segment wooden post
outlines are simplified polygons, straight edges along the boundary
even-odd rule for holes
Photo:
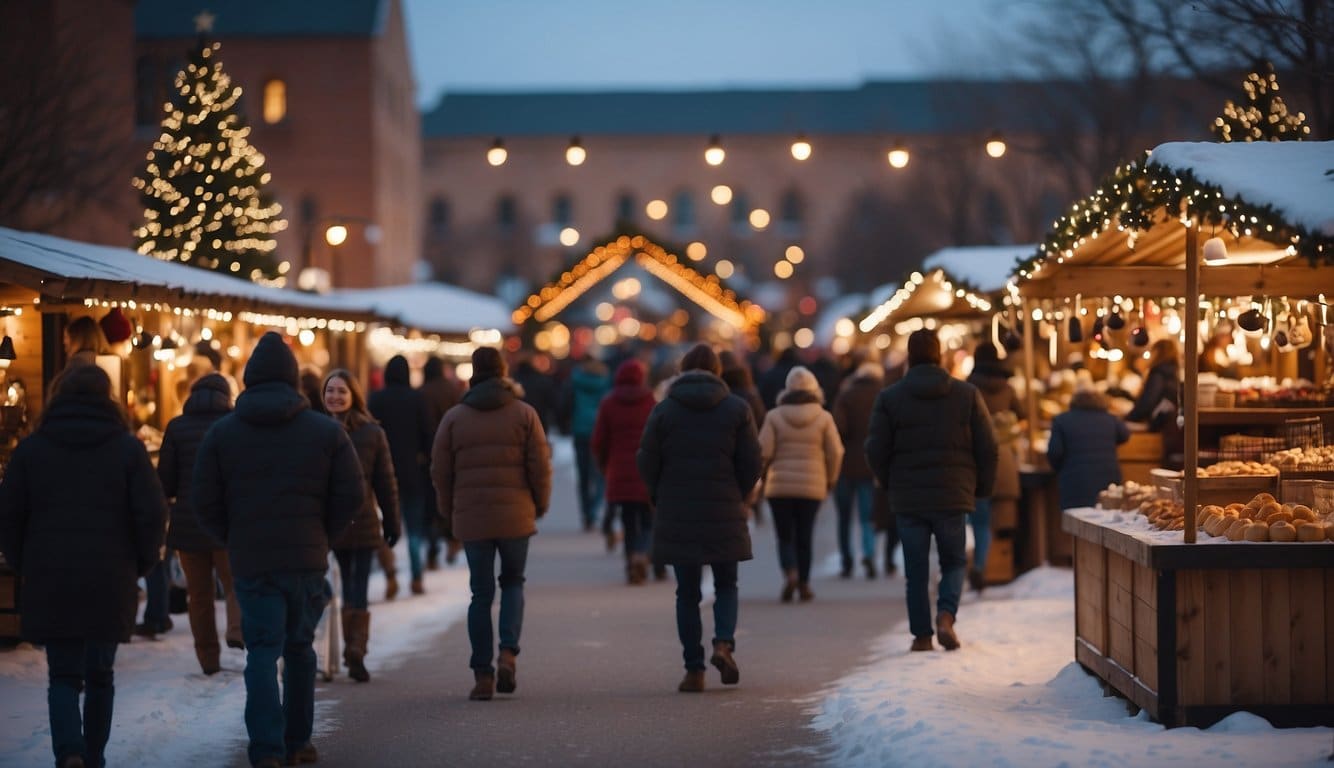
[[[1183,351],[1185,375],[1181,406],[1184,419],[1183,501],[1184,505],[1184,541],[1191,544],[1196,542],[1198,483],[1197,471],[1199,448],[1198,412],[1199,334],[1199,276],[1198,220],[1191,219],[1186,230],[1185,277],[1185,297],[1189,307],[1185,329],[1185,342]]]
[[[1035,384],[1036,370],[1033,334],[1029,300],[1023,297],[1021,306],[1024,350],[1024,368],[1026,381],[1025,396],[1027,415],[1028,454],[1027,460],[1030,465],[1036,466],[1038,462],[1038,454],[1036,448],[1038,425],[1037,397]]]

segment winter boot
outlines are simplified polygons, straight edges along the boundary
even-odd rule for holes
[[[934,651],[934,645],[931,635],[915,636],[911,646],[910,651],[914,652],[925,651]]]
[[[475,680],[475,684],[469,695],[469,699],[475,701],[487,701],[492,700],[495,686],[495,677],[492,672],[484,670],[474,670]]]
[[[357,682],[369,682],[370,676],[364,664],[364,658],[367,652],[369,636],[370,615],[369,611],[350,609],[343,609],[342,616],[345,642],[344,661],[349,671],[349,676]]]
[[[384,597],[385,601],[393,601],[399,592],[400,588],[396,575],[392,573],[387,573],[386,578],[385,594]]]
[[[797,588],[797,571],[788,569],[785,573],[785,583],[780,596],[780,601],[784,603],[790,603]]]
[[[75,754],[68,755],[61,759],[59,763],[60,768],[85,768],[86,764],[82,756]]]
[[[800,602],[809,602],[813,600],[815,596],[808,583],[806,582],[800,582],[797,586],[798,596]]]
[[[413,578],[410,583],[410,590],[413,595],[421,595],[425,593],[424,584],[423,580],[420,578]]]
[[[731,644],[725,641],[714,641],[713,646],[713,653],[709,662],[720,672],[721,682],[725,685],[736,685],[739,681],[739,670],[733,657]]]
[[[868,580],[875,580],[877,577],[877,571],[874,560],[868,557],[869,558],[863,558],[862,563]]]
[[[948,651],[957,650],[960,646],[960,642],[954,630],[955,616],[949,613],[941,612],[937,617],[936,627],[938,636],[942,647]]]
[[[318,762],[318,752],[313,744],[308,743],[288,756],[286,762],[287,766],[293,766],[305,764],[314,764]]]
[[[967,576],[969,585],[971,589],[980,595],[985,587],[985,578],[982,572],[976,569],[969,569]]]
[[[428,551],[426,561],[426,570],[431,571],[435,571],[439,569],[439,547],[434,545]]]
[[[500,693],[513,693],[517,687],[516,674],[516,654],[512,649],[501,648],[497,662],[496,683],[496,690]]]
[[[687,670],[686,674],[678,686],[678,692],[695,693],[699,693],[705,690],[705,670]]]

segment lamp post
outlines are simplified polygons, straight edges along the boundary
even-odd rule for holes
[[[305,266],[297,276],[297,287],[304,292],[325,293],[338,285],[338,248],[346,242],[349,236],[349,224],[363,224],[363,235],[367,243],[374,244],[380,240],[380,227],[370,220],[362,217],[337,215],[320,217],[307,231],[305,245]],[[322,231],[324,241],[329,247],[327,269],[316,265],[313,240],[316,231]]]

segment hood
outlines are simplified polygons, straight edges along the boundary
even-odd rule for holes
[[[710,410],[730,396],[730,391],[720,377],[706,371],[692,370],[681,374],[672,383],[668,391],[668,397],[693,410]]]
[[[784,389],[778,394],[777,403],[781,405],[791,404],[796,405],[812,404],[823,405],[823,396],[822,392],[802,389]]]
[[[209,373],[197,379],[191,387],[190,394],[183,406],[183,412],[188,414],[211,413],[224,413],[232,410],[232,402],[230,385],[222,375],[215,373]]]
[[[481,411],[490,411],[498,409],[521,397],[516,385],[511,379],[504,377],[498,377],[485,380],[471,387],[463,396],[461,402],[465,405]]]
[[[905,375],[902,382],[912,396],[919,399],[940,399],[947,394],[953,381],[948,372],[940,366],[929,364],[920,364],[910,368]]]
[[[104,397],[97,396],[75,395],[52,400],[37,432],[60,444],[75,447],[95,446],[128,432],[128,427],[113,402]]]
[[[299,371],[297,361],[290,348],[279,334],[270,330],[264,334],[257,343],[245,368],[243,378],[244,384],[248,388],[269,382],[281,382],[295,389],[299,387]]]
[[[646,376],[644,365],[636,359],[628,359],[619,365],[614,376],[613,383],[618,386],[643,386]]]
[[[423,381],[430,381],[444,378],[444,365],[442,360],[438,357],[430,356],[426,361],[423,367]]]
[[[248,387],[236,400],[235,411],[238,417],[249,423],[259,425],[273,425],[288,422],[310,407],[307,398],[293,387],[281,382],[268,382]]]
[[[1070,409],[1106,411],[1108,406],[1105,396],[1096,391],[1090,390],[1082,390],[1077,392],[1072,396]]]
[[[803,428],[808,426],[821,416],[824,410],[819,401],[810,398],[808,393],[797,392],[796,397],[788,400],[780,400],[779,404],[772,412],[776,418],[780,418],[790,425],[797,428]]]
[[[384,369],[383,377],[385,386],[410,386],[410,371],[408,361],[401,355],[394,355],[387,363]]]

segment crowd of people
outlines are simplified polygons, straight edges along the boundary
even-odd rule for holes
[[[242,393],[216,371],[193,380],[181,414],[168,423],[156,468],[113,395],[111,380],[94,362],[96,339],[75,320],[65,341],[69,365],[54,383],[39,424],[15,451],[0,486],[0,550],[23,579],[22,632],[47,650],[53,749],[59,766],[101,766],[111,725],[115,649],[133,635],[166,631],[151,574],[161,573],[164,542],[183,570],[195,655],[205,675],[221,669],[214,604],[219,586],[227,601],[222,643],[245,650],[249,760],[255,766],[314,763],[314,634],[333,593],[325,577],[331,552],[340,575],[344,662],[353,681],[370,681],[370,571],[377,558],[386,575],[386,600],[398,592],[392,547],[406,535],[412,594],[424,594],[423,570],[464,553],[472,592],[467,618],[474,701],[516,691],[529,541],[552,502],[551,426],[574,437],[577,504],[583,528],[623,542],[626,582],[634,586],[675,573],[676,621],[686,673],[679,691],[702,692],[710,664],[726,686],[737,683],[738,564],[753,557],[751,530],[766,506],[778,541],[780,601],[812,601],[813,530],[824,499],[834,496],[841,578],[852,578],[858,559],[868,579],[876,579],[877,532],[886,531],[885,570],[894,570],[893,547],[901,541],[912,651],[960,648],[956,623],[964,582],[983,588],[992,500],[1019,496],[1013,435],[1026,414],[995,347],[979,345],[968,382],[950,374],[933,330],[912,333],[903,365],[894,370],[864,359],[843,370],[786,353],[756,379],[743,359],[699,343],[655,384],[645,361],[627,355],[609,370],[590,355],[579,361],[562,384],[526,355],[511,373],[500,350],[476,349],[467,386],[448,377],[439,359],[426,362],[421,387],[411,386],[408,360],[394,356],[384,367],[382,387],[367,396],[359,379],[345,369],[303,373],[280,334],[261,336],[244,368]],[[1115,447],[1128,433],[1095,390],[1081,382],[1069,412],[1054,419],[1049,451],[1065,507],[1080,505],[1117,476]],[[1170,405],[1176,357],[1155,346],[1155,365],[1140,410],[1154,415]],[[706,657],[700,608],[704,567],[714,580],[712,648]],[[940,573],[933,613],[928,556],[934,538]],[[136,623],[140,577],[149,577],[143,622]],[[976,540],[971,571],[964,538],[970,522]]]

